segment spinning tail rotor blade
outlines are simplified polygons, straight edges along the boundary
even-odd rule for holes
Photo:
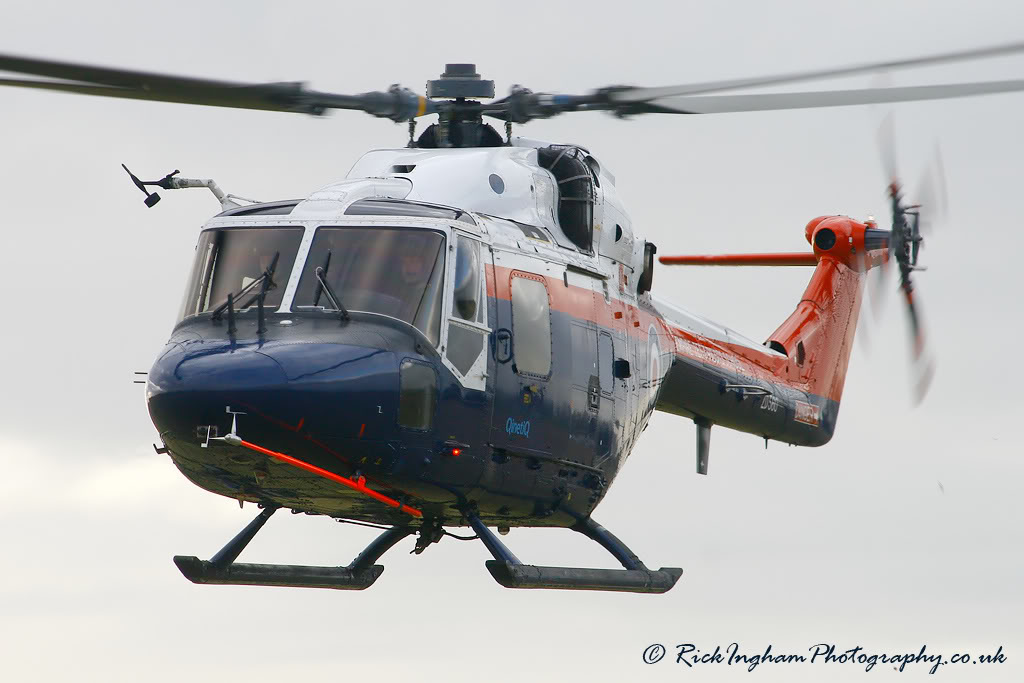
[[[889,278],[888,273],[888,261],[884,261],[878,268],[874,269],[875,272],[868,274],[867,288],[873,320],[877,323],[880,319],[885,308],[888,295]]]
[[[923,354],[924,346],[924,333],[921,318],[916,304],[914,300],[913,290],[909,282],[905,285],[901,285],[901,290],[904,296],[912,338],[912,349],[915,359]]]
[[[890,267],[896,270],[910,329],[911,350],[912,392],[915,403],[919,403],[925,396],[934,373],[934,364],[926,342],[926,334],[919,303],[916,299],[912,275],[917,268],[917,259],[922,241],[921,233],[932,221],[931,216],[943,213],[945,186],[938,145],[932,162],[926,168],[925,177],[919,188],[920,203],[909,205],[904,203],[903,191],[896,161],[894,118],[889,114],[883,120],[878,133],[879,153],[887,180],[887,192],[892,214],[891,229],[888,233],[887,258],[877,269],[877,273],[868,273],[868,287],[875,320],[879,317],[891,281],[888,274]]]
[[[877,141],[879,154],[886,180],[891,184],[898,184],[899,175],[895,146],[895,126],[893,114],[889,110],[881,121],[877,134]]]
[[[857,319],[857,324],[855,337],[857,343],[866,354],[871,354],[871,341],[872,335],[871,326],[871,322],[864,313],[864,305],[862,302],[861,313]],[[859,255],[859,270],[865,273],[866,284],[864,290],[870,300],[870,280],[873,276],[872,269],[873,259],[866,249]],[[874,270],[879,270],[879,268],[874,268]]]
[[[922,177],[917,189],[917,193],[920,209],[919,227],[921,235],[926,236],[934,232],[936,226],[944,221],[948,212],[948,201],[946,180],[940,145],[936,142],[931,160],[923,172]]]
[[[898,194],[900,185],[895,142],[895,123],[891,110],[882,119],[877,132],[877,142],[882,169],[887,183],[887,194],[891,202],[895,192]],[[889,239],[888,256],[873,273],[868,274],[867,288],[873,319],[877,322],[880,318],[885,307],[888,295],[889,265],[893,258],[893,251],[895,247],[895,240]]]
[[[908,282],[906,286],[901,286],[905,301],[911,330],[912,356],[912,390],[915,403],[920,403],[927,393],[934,373],[934,363],[927,345],[924,326],[921,315],[919,303],[915,301],[913,291]]]

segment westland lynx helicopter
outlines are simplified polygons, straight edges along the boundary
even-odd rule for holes
[[[160,198],[147,188],[209,187],[223,206],[201,231],[176,326],[147,376],[146,401],[166,454],[189,480],[208,491],[262,507],[261,514],[210,560],[175,556],[180,571],[194,583],[365,589],[384,571],[376,560],[402,539],[414,534],[417,554],[450,533],[446,528],[469,526],[493,556],[486,569],[504,587],[604,590],[662,593],[676,585],[681,568],[648,569],[632,551],[591,517],[656,409],[686,417],[696,424],[697,472],[707,474],[711,426],[715,425],[798,446],[824,446],[834,433],[867,271],[895,261],[912,326],[914,356],[925,382],[931,371],[910,281],[922,242],[920,209],[905,202],[897,181],[890,184],[891,228],[842,216],[814,217],[803,230],[811,248],[804,253],[660,258],[661,263],[813,267],[811,279],[794,312],[762,344],[669,304],[651,293],[656,247],[636,236],[608,168],[582,146],[537,142],[512,136],[512,126],[569,112],[599,110],[623,115],[715,113],[905,101],[1024,90],[1024,80],[821,92],[721,95],[724,91],[1020,52],[1021,44],[907,60],[776,76],[657,88],[609,87],[584,95],[539,94],[515,85],[507,97],[493,101],[495,87],[469,64],[452,64],[419,95],[402,88],[351,96],[312,91],[297,82],[246,85],[0,55],[0,69],[44,79],[3,79],[0,84],[104,96],[316,114],[347,108],[410,124],[408,147],[367,152],[344,179],[300,199],[249,204],[224,194],[214,182],[170,175],[148,182],[129,174],[152,207]],[[280,507],[384,528],[384,532],[346,567],[238,564],[239,553]],[[597,541],[623,565],[623,570],[533,566],[520,561],[491,530],[564,526]],[[415,120],[434,113],[439,119],[415,137]],[[504,137],[484,117],[505,122]]]

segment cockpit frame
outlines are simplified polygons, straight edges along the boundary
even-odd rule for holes
[[[486,382],[488,338],[492,329],[488,326],[487,273],[486,265],[490,262],[490,242],[488,234],[472,218],[457,220],[405,215],[401,216],[341,215],[325,220],[313,220],[274,215],[222,215],[210,219],[203,227],[203,233],[213,230],[302,228],[303,232],[291,270],[284,282],[278,281],[283,288],[280,306],[266,310],[270,324],[289,324],[295,316],[316,315],[322,311],[298,305],[296,299],[303,276],[309,268],[310,253],[319,230],[325,228],[365,228],[387,230],[428,230],[443,234],[444,257],[441,305],[438,341],[435,350],[452,373],[468,389],[484,390]],[[454,313],[454,285],[460,239],[477,245],[476,279],[479,284],[478,302],[479,314],[465,320]],[[453,327],[457,330],[454,334],[465,340],[468,336],[479,340],[480,351],[471,363],[453,361],[448,352],[455,353],[449,338]],[[208,310],[177,320],[181,325],[200,316],[211,315]],[[361,311],[356,306],[351,312],[384,315],[373,311]],[[334,314],[329,308],[321,307],[324,314]],[[427,339],[420,329],[418,336]]]

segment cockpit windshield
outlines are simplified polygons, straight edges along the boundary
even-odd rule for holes
[[[179,319],[214,309],[225,302],[229,293],[236,296],[264,274],[274,264],[273,271],[264,302],[265,307],[273,309],[279,306],[303,236],[303,227],[283,228],[230,228],[206,230],[201,234]],[[240,309],[255,304],[256,291],[252,291],[253,295],[237,299],[235,305]],[[249,290],[260,290],[259,285]]]
[[[444,234],[430,230],[409,228],[323,227],[318,229],[309,253],[292,307],[294,311],[313,306],[331,307],[330,298],[324,294],[315,273],[317,268],[323,269],[325,279],[347,310],[379,313],[402,320],[417,327],[435,346],[439,343],[444,262]]]

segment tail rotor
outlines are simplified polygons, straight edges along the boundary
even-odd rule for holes
[[[928,164],[918,190],[919,202],[914,204],[906,203],[896,167],[893,122],[891,116],[887,116],[878,133],[883,166],[889,181],[887,189],[892,220],[890,230],[885,232],[889,256],[869,282],[872,305],[877,318],[885,301],[889,269],[887,264],[894,264],[898,274],[898,288],[902,296],[910,327],[911,349],[912,391],[915,403],[923,400],[934,374],[935,364],[927,343],[927,334],[912,276],[915,271],[926,270],[918,264],[920,251],[926,237],[946,214],[946,187],[941,155],[937,144],[932,161]]]

